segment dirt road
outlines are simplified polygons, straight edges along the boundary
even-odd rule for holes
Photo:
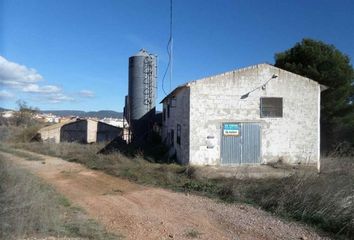
[[[286,222],[263,211],[247,205],[237,204],[225,204],[207,198],[179,193],[157,188],[143,186],[97,171],[90,170],[79,164],[68,162],[61,159],[41,155],[46,161],[28,161],[10,154],[0,153],[8,159],[28,169],[52,185],[75,204],[85,209],[91,217],[105,225],[109,231],[121,234],[127,239],[137,240],[168,239],[229,239],[233,240],[244,239],[263,239],[324,239],[311,229],[302,225],[295,223]]]

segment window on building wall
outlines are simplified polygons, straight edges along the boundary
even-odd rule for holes
[[[163,121],[166,121],[166,108],[163,108]]]
[[[181,145],[181,125],[179,124],[177,124],[177,132],[176,141],[178,145]]]
[[[170,144],[170,138],[171,140],[170,136],[170,132],[167,132],[167,136],[164,140],[164,143],[169,144]]]
[[[171,107],[174,108],[177,106],[177,102],[176,97],[172,97],[171,100]]]
[[[279,118],[283,117],[283,98],[271,97],[262,97],[260,100],[260,117],[264,118],[273,117]]]
[[[170,138],[171,144],[172,145],[174,145],[174,131],[172,128],[170,134],[171,140]]]
[[[171,117],[170,116],[170,104],[167,104],[167,118]]]

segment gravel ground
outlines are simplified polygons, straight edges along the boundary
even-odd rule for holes
[[[59,238],[53,237],[39,238],[32,237],[30,238],[18,239],[21,240],[83,240],[85,239],[79,238]]]
[[[321,236],[314,230],[302,224],[286,221],[254,207],[243,204],[227,204],[203,197],[181,193],[178,193],[163,189],[142,186],[116,177],[111,176],[99,171],[90,170],[79,164],[70,162],[57,158],[40,155],[46,160],[42,161],[27,161],[7,153],[7,157],[41,177],[51,184],[55,186],[57,190],[73,202],[86,210],[90,216],[105,225],[107,229],[115,233],[121,234],[127,239],[135,240],[140,239],[150,240],[155,239],[227,239],[236,240],[251,239],[255,240],[292,239],[330,239]]]

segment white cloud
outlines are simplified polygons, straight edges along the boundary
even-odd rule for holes
[[[0,90],[0,99],[3,100],[10,99],[14,97],[14,95],[12,93],[5,90]]]
[[[93,91],[87,90],[81,90],[80,92],[79,90],[79,95],[82,97],[91,98],[95,97],[95,93]]]
[[[44,101],[52,103],[57,103],[69,101],[74,101],[74,98],[69,96],[64,93],[60,87],[53,85],[39,85],[38,83],[43,80],[43,77],[34,69],[8,60],[1,56],[0,57],[0,86],[29,94],[31,94],[30,97],[33,97],[39,101]],[[0,91],[0,99],[10,98],[15,96],[13,94],[5,90]],[[90,94],[87,91],[86,94]]]
[[[72,96],[68,95],[59,87],[55,85],[42,85],[38,83],[45,80],[43,78],[35,69],[13,62],[12,62],[1,56],[0,57],[0,85],[6,89],[11,89],[16,92],[22,92],[27,94],[34,99],[38,101],[44,101],[52,103],[69,102],[76,100]],[[95,93],[93,91],[84,89],[78,92],[78,95],[83,98],[91,98],[95,97]],[[6,99],[13,98],[15,95],[6,90],[2,90],[0,93],[0,99]]]
[[[0,56],[0,84],[7,86],[13,87],[26,85],[31,83],[35,83],[42,80],[43,78],[36,70],[17,63],[11,62],[4,58],[5,57]]]
[[[34,93],[57,93],[61,91],[62,90],[58,87],[54,85],[50,85],[40,86],[36,84],[28,84],[28,85],[23,87],[22,90],[23,92]]]
[[[49,100],[49,102],[53,103],[57,103],[69,101],[74,101],[75,99],[62,93],[55,93],[57,94],[52,94],[45,97]]]

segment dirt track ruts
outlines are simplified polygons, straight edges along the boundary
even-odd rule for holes
[[[41,161],[28,161],[10,154],[2,153],[2,155],[36,174],[52,185],[75,204],[85,209],[90,216],[105,225],[108,230],[122,235],[127,239],[135,240],[140,239],[148,240],[153,239],[208,239],[230,239],[235,240],[242,239],[257,239],[261,240],[272,239],[323,239],[312,228],[293,222],[288,222],[263,211],[248,205],[238,204],[227,204],[203,197],[174,192],[164,189],[142,186],[123,179],[108,175],[100,171],[90,170],[80,164],[68,162],[62,159],[41,155],[45,160],[45,164]]]

